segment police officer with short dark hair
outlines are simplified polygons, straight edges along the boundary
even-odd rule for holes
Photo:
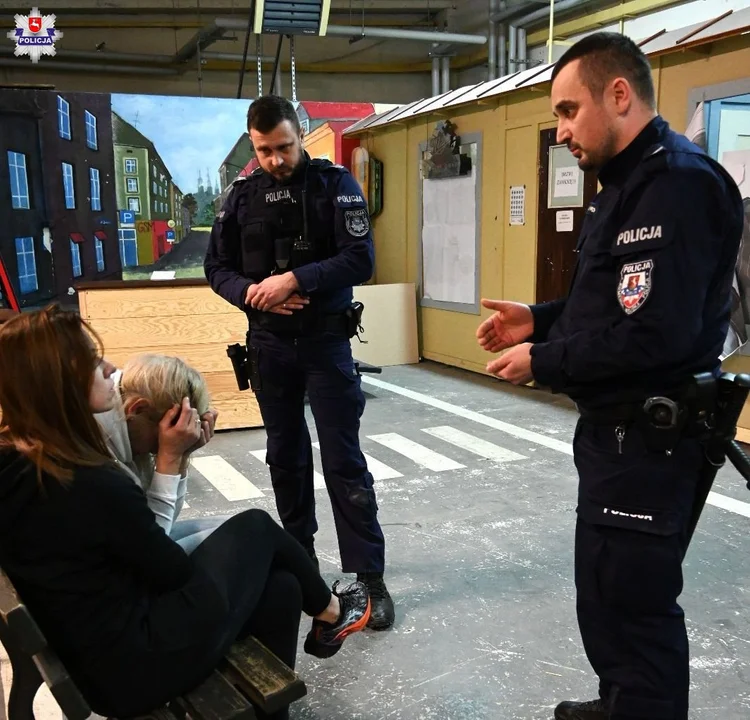
[[[600,32],[580,40],[561,57],[553,71],[551,97],[558,122],[557,141],[567,145],[583,170],[596,169],[602,190],[588,207],[577,248],[577,265],[567,298],[531,306],[501,301],[482,301],[495,312],[476,331],[480,345],[492,353],[511,348],[488,364],[488,372],[516,384],[531,381],[570,396],[581,411],[572,446],[579,477],[575,554],[578,622],[585,650],[599,681],[599,699],[586,702],[563,702],[555,709],[556,720],[687,720],[689,685],[688,643],[683,612],[676,601],[682,590],[682,561],[687,547],[689,522],[703,456],[701,440],[691,429],[699,425],[670,419],[686,418],[687,397],[697,372],[719,373],[721,351],[729,327],[732,279],[742,231],[743,211],[737,185],[721,166],[681,135],[677,135],[657,113],[650,63],[627,36]]]
[[[356,333],[361,310],[353,301],[353,286],[370,280],[374,266],[374,250],[367,205],[358,184],[346,168],[321,159],[311,159],[302,147],[303,131],[292,103],[278,96],[263,96],[250,105],[247,127],[260,167],[245,178],[236,180],[213,227],[203,268],[213,291],[247,313],[249,319],[248,350],[253,370],[251,381],[267,433],[267,458],[281,523],[315,558],[313,538],[316,531],[313,452],[305,415],[305,397],[307,393],[317,429],[324,475],[332,506],[343,571],[353,573],[368,586],[372,603],[370,628],[385,629],[394,622],[394,606],[383,579],[385,549],[372,477],[359,445],[359,428],[365,402],[349,339]]]

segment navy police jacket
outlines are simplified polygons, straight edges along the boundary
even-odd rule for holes
[[[268,277],[274,270],[275,243],[281,235],[302,236],[304,223],[303,200],[306,206],[308,237],[304,264],[290,266],[299,286],[299,294],[311,298],[310,306],[294,314],[310,313],[337,314],[346,310],[353,298],[352,287],[370,280],[374,269],[374,248],[366,201],[358,184],[346,168],[321,159],[311,160],[305,152],[304,159],[291,178],[281,183],[259,168],[247,177],[236,180],[213,226],[204,263],[205,275],[213,291],[249,315],[261,315],[281,326],[293,324],[294,317],[256,311],[243,303],[248,287]]]
[[[630,145],[601,168],[599,179],[602,189],[587,209],[577,248],[578,259],[567,298],[531,306],[534,322],[530,363],[535,380],[555,392],[565,393],[585,409],[642,400],[654,394],[675,393],[695,372],[718,372],[723,345],[729,326],[733,275],[743,228],[743,205],[736,183],[721,166],[683,136],[673,132],[661,117],[654,118]]]

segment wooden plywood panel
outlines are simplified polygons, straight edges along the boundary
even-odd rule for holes
[[[92,320],[91,325],[101,337],[105,345],[105,350],[125,348],[131,349],[145,345],[159,349],[168,348],[174,349],[178,346],[201,344],[225,346],[235,342],[244,342],[247,329],[247,322],[244,316],[212,315],[175,316],[167,315],[170,305],[163,305],[161,315],[148,318],[138,318],[124,317]]]
[[[80,311],[103,341],[107,358],[120,368],[128,358],[141,353],[156,353],[179,357],[202,373],[206,381],[212,404],[218,411],[217,430],[263,427],[257,400],[251,390],[239,391],[231,363],[226,354],[227,346],[236,342],[244,343],[247,330],[246,316],[219,297],[207,286],[155,284],[144,287],[85,288],[79,292]]]
[[[232,371],[231,362],[226,353],[226,345],[222,344],[176,344],[170,347],[161,347],[144,345],[138,347],[137,352],[130,347],[105,349],[107,359],[118,367],[122,367],[125,361],[136,354],[145,353],[151,353],[179,357],[188,364],[200,369],[204,373],[215,373],[225,371]]]
[[[363,332],[360,336],[364,342],[360,343],[355,336],[352,340],[352,348],[354,356],[357,360],[379,366],[388,366],[419,363],[417,330],[416,289],[413,283],[402,284],[368,285],[354,287],[354,299],[363,303],[365,307],[362,319]]]
[[[103,291],[85,291],[81,293],[85,298],[81,305],[81,313],[87,320],[108,319],[125,317],[134,318],[150,318],[164,314],[164,307],[169,305],[169,313],[171,317],[224,314],[237,317],[240,322],[246,322],[245,315],[207,287],[166,287],[158,288],[114,289]]]

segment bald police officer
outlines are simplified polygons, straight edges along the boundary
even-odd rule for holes
[[[717,373],[730,318],[730,289],[742,231],[743,209],[737,185],[722,167],[668,126],[657,113],[650,63],[633,41],[619,34],[596,33],[574,44],[554,67],[551,96],[558,123],[557,141],[567,145],[583,170],[596,170],[603,189],[588,207],[577,247],[578,262],[567,298],[532,306],[500,301],[483,301],[496,312],[476,331],[481,345],[490,352],[511,349],[488,364],[488,372],[514,383],[536,382],[575,400],[581,413],[574,437],[574,457],[579,476],[575,555],[578,621],[585,651],[599,679],[599,698],[586,702],[563,702],[555,709],[556,720],[687,720],[689,684],[688,645],[683,612],[677,602],[682,589],[682,565],[687,543],[687,527],[703,456],[700,439],[683,433],[664,446],[652,430],[648,399],[661,396],[683,409],[684,391],[695,372]]]
[[[357,327],[352,287],[370,280],[374,265],[374,250],[367,206],[360,188],[347,169],[322,159],[311,159],[302,148],[302,130],[293,105],[282,97],[264,96],[252,103],[248,113],[248,130],[260,167],[246,179],[236,181],[213,227],[204,266],[207,279],[215,292],[248,314],[249,323],[248,348],[255,371],[251,380],[267,433],[267,460],[282,525],[316,558],[313,539],[316,531],[313,456],[304,405],[307,392],[317,428],[324,476],[332,506],[343,571],[354,573],[368,587],[373,605],[369,627],[383,630],[394,622],[394,606],[384,581],[384,538],[378,519],[373,479],[360,448],[358,434],[365,401],[349,342]]]

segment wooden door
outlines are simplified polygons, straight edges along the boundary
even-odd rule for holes
[[[540,131],[540,152],[538,166],[539,198],[538,219],[536,302],[550,301],[567,295],[576,259],[576,246],[586,209],[597,192],[597,177],[594,171],[582,172],[577,168],[576,159],[567,149],[556,144],[556,129]],[[573,186],[582,188],[582,192],[572,193]],[[555,163],[550,162],[553,152],[557,159]],[[552,189],[552,203],[550,203],[550,185]]]

